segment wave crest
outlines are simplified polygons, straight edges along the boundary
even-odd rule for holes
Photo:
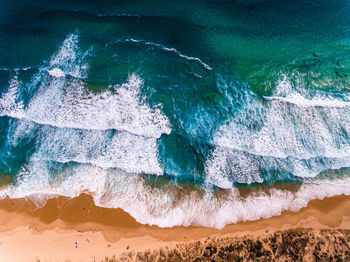
[[[9,130],[10,146],[16,147],[29,133],[35,142],[35,150],[29,161],[46,161],[90,163],[102,167],[111,167],[134,173],[147,173],[161,175],[162,171],[159,162],[157,139],[163,134],[169,134],[171,130],[170,122],[161,110],[161,105],[153,107],[148,106],[141,95],[142,79],[135,74],[130,74],[125,83],[110,86],[108,90],[97,93],[92,93],[85,88],[84,78],[88,77],[88,59],[89,50],[83,53],[78,46],[79,38],[77,34],[70,34],[63,42],[48,64],[40,69],[38,73],[33,76],[31,82],[27,84],[21,83],[16,76],[11,80],[8,90],[0,99],[0,115],[18,119]],[[30,92],[28,101],[24,102],[22,92]],[[29,121],[36,124],[28,124]]]
[[[262,101],[253,93],[247,89],[243,90],[232,88],[237,92],[235,96],[237,100],[230,99],[236,108],[235,114],[224,124],[218,128],[212,142],[216,146],[206,162],[206,174],[208,182],[223,188],[231,187],[233,182],[242,183],[262,183],[269,177],[265,173],[277,172],[302,177],[313,177],[326,170],[350,166],[350,143],[348,138],[350,133],[350,106],[347,93],[343,93],[343,95],[327,94],[320,90],[309,90],[304,87],[302,81],[298,78],[294,82],[283,74],[276,84],[273,96],[267,97]]]

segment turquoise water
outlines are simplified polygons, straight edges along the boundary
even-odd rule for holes
[[[350,97],[349,88],[350,62],[350,2],[343,1],[101,1],[0,1],[0,176],[14,178],[10,185],[0,191],[0,197],[30,197],[42,206],[47,198],[59,195],[74,196],[87,191],[93,195],[97,205],[122,208],[142,223],[163,226],[198,225],[222,228],[227,224],[277,215],[284,210],[298,210],[313,199],[342,194],[350,194],[350,138]],[[243,194],[242,188],[249,190],[250,194]]]

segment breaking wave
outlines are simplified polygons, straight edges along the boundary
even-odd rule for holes
[[[235,89],[237,93],[235,103],[238,108],[234,116],[217,129],[212,142],[215,146],[206,163],[206,173],[208,182],[222,188],[230,188],[235,183],[263,183],[270,173],[289,174],[300,177],[314,177],[326,170],[337,169],[350,166],[350,144],[349,140],[350,128],[350,111],[349,104],[346,94],[341,98],[332,96],[321,91],[313,90],[308,91],[302,84],[302,80],[293,81],[283,74],[271,96],[265,97],[263,101],[249,90],[243,90]]]
[[[311,200],[342,194],[350,195],[350,179],[347,175],[333,179],[318,176],[323,172],[350,166],[350,144],[349,140],[350,98],[345,94],[341,95],[306,88],[301,81],[293,81],[283,74],[270,96],[259,97],[248,89],[237,88],[234,84],[218,82],[222,92],[230,101],[234,114],[228,114],[226,121],[219,124],[208,144],[212,147],[205,159],[203,181],[197,185],[201,190],[189,190],[176,184],[169,183],[161,188],[153,187],[146,183],[145,175],[164,175],[158,147],[161,137],[171,134],[172,127],[168,118],[162,111],[162,105],[150,107],[141,93],[144,82],[137,74],[130,74],[124,83],[111,85],[101,92],[95,93],[84,87],[89,75],[89,57],[91,49],[84,52],[79,48],[79,38],[77,34],[71,34],[63,41],[56,54],[33,75],[29,83],[25,83],[15,71],[7,90],[0,98],[0,115],[9,119],[6,145],[9,150],[31,142],[32,147],[16,176],[13,184],[0,190],[0,197],[8,196],[12,198],[30,197],[41,207],[48,198],[60,195],[74,197],[83,192],[90,192],[98,206],[121,208],[132,215],[138,222],[163,227],[196,225],[221,228],[228,224],[278,215],[285,210],[299,210]],[[235,184],[265,183],[270,184],[267,190],[256,191],[247,196],[242,196]],[[273,187],[273,182],[280,181],[286,182],[289,178],[293,181],[301,181],[299,189],[294,192]],[[146,42],[140,44],[156,46],[190,60],[195,60],[211,71],[211,68],[199,59],[186,56],[173,49]],[[216,120],[208,119],[212,125],[216,124]],[[128,39],[134,43],[139,40]],[[209,118],[210,114],[203,114]]]
[[[84,80],[88,75],[88,66],[87,57],[89,51],[83,53],[78,46],[79,37],[73,33],[66,38],[56,54],[52,57],[48,65],[41,68],[29,84],[24,85],[15,74],[9,85],[8,91],[1,96],[0,103],[0,115],[17,119],[9,131],[10,145],[15,146],[29,134],[35,141],[35,149],[29,161],[47,161],[88,163],[103,167],[118,168],[128,172],[139,173],[162,174],[162,169],[159,164],[158,157],[157,139],[163,134],[171,133],[171,127],[167,118],[161,111],[161,106],[155,107],[149,107],[141,96],[140,92],[143,82],[136,74],[130,74],[126,82],[120,85],[111,86],[112,91],[105,91],[96,94],[87,90],[84,85]],[[22,93],[32,91],[28,101],[24,101]]]

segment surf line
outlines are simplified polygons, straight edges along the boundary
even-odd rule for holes
[[[207,64],[203,62],[200,58],[196,57],[192,57],[182,54],[181,52],[174,48],[170,48],[157,43],[147,41],[143,40],[139,40],[131,38],[126,38],[128,39],[122,40],[113,41],[114,43],[123,42],[129,42],[138,43],[150,46],[153,46],[165,51],[174,53],[180,57],[190,60],[196,61],[201,64],[204,68],[210,71],[214,70]]]
[[[267,101],[273,101],[292,104],[303,107],[316,107],[337,108],[345,108],[350,106],[350,104],[348,101],[344,101],[337,99],[326,97],[317,97],[310,99],[308,99],[299,94],[294,94],[286,97],[276,96],[263,96],[263,98]]]

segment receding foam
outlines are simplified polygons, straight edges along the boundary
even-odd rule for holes
[[[141,96],[143,81],[137,74],[130,74],[124,83],[114,85],[100,93],[91,93],[84,86],[89,70],[89,50],[83,53],[78,46],[79,38],[75,33],[67,37],[48,63],[44,65],[25,87],[15,74],[0,101],[0,115],[11,116],[11,125],[8,130],[8,145],[15,148],[25,140],[34,139],[33,151],[16,176],[14,184],[0,190],[0,197],[30,197],[41,207],[49,197],[60,195],[74,197],[83,192],[91,192],[96,204],[103,207],[121,208],[132,215],[139,223],[168,227],[182,225],[186,226],[193,225],[221,228],[228,224],[278,215],[284,210],[297,210],[306,206],[309,200],[342,194],[350,195],[350,179],[347,175],[333,179],[327,179],[316,176],[322,171],[350,166],[350,148],[348,138],[350,129],[348,100],[316,91],[311,94],[302,86],[295,87],[287,77],[278,82],[272,95],[262,100],[248,90],[238,90],[237,100],[230,99],[238,109],[236,113],[217,129],[212,141],[213,147],[205,163],[205,184],[202,192],[188,191],[180,187],[151,188],[140,174],[162,175],[163,171],[158,154],[158,138],[171,132],[170,122],[161,110],[161,106],[150,107]],[[242,197],[233,183],[261,183],[265,181],[261,170],[285,172],[305,178],[296,193],[271,187],[266,191],[253,193],[247,197]],[[28,90],[32,91],[29,101],[22,101],[21,92]],[[213,185],[225,189],[223,194],[217,194],[213,189]],[[170,48],[169,52],[178,52]],[[202,62],[194,58],[185,58]]]
[[[38,72],[31,84],[39,86],[37,91],[30,100],[26,108],[19,108],[18,91],[22,86],[18,84],[10,86],[9,90],[0,100],[0,114],[20,118],[24,118],[42,124],[63,128],[71,128],[95,130],[101,130],[114,129],[144,136],[158,138],[163,134],[169,134],[171,130],[170,124],[167,118],[161,111],[161,107],[150,107],[141,99],[140,92],[143,82],[137,75],[131,74],[126,83],[113,86],[114,91],[106,91],[96,94],[91,93],[85,88],[83,79],[87,77],[88,72],[87,53],[82,53],[78,47],[78,36],[73,34],[67,37],[57,53],[51,59],[49,65]],[[50,73],[55,77],[48,77]]]
[[[84,164],[89,163],[100,167],[115,168],[136,174],[143,173],[162,175],[163,171],[159,163],[157,140],[162,134],[168,134],[172,131],[168,118],[161,112],[161,105],[153,107],[148,106],[141,95],[141,89],[144,81],[135,74],[130,74],[126,82],[109,87],[109,90],[98,93],[92,93],[86,89],[84,79],[88,77],[88,62],[89,50],[83,53],[78,47],[79,37],[75,34],[70,34],[63,42],[48,64],[39,69],[38,73],[33,76],[31,82],[25,86],[15,76],[10,82],[8,91],[0,99],[0,115],[5,115],[18,119],[11,128],[12,135],[10,141],[12,146],[16,146],[20,140],[26,137],[23,127],[35,138],[36,147],[30,161],[54,161],[63,163],[74,162]],[[34,90],[28,102],[24,105],[20,94],[25,89]]]
[[[51,76],[58,77],[64,77],[65,75],[65,74],[61,69],[57,68],[52,68],[54,69],[48,70],[48,72]]]
[[[265,101],[261,101],[254,93],[248,90],[237,90],[239,100],[231,100],[239,108],[233,117],[220,127],[217,130],[212,141],[215,147],[205,162],[207,181],[222,188],[230,187],[233,182],[244,183],[263,183],[262,171],[271,172],[289,173],[301,177],[316,177],[320,172],[332,169],[337,169],[350,166],[350,142],[348,138],[350,131],[350,104],[346,93],[341,97],[327,94],[319,90],[309,90],[304,87],[301,80],[293,82],[283,74],[280,80],[276,82],[276,87],[271,97],[265,97]]]
[[[216,194],[209,190],[199,194],[193,191],[185,191],[180,188],[168,188],[158,189],[149,187],[141,177],[112,170],[86,165],[82,165],[63,170],[58,174],[53,173],[43,162],[33,162],[24,168],[17,179],[17,185],[8,187],[0,192],[1,197],[10,196],[11,198],[30,197],[40,206],[44,205],[46,199],[59,195],[73,197],[77,196],[82,192],[90,192],[97,206],[113,208],[121,208],[132,215],[139,223],[169,227],[182,225],[187,226],[191,225],[221,228],[228,224],[280,215],[282,211],[287,210],[297,211],[306,206],[310,200],[323,198],[341,194],[350,195],[350,177],[333,180],[328,179],[305,182],[297,192],[293,192],[272,188],[267,191],[256,192],[247,197],[242,197],[237,189],[233,188],[226,190],[224,194]]]

